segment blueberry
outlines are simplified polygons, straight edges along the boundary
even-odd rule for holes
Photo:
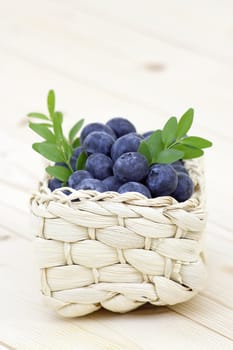
[[[68,180],[68,186],[72,188],[76,188],[77,184],[78,185],[85,179],[93,178],[93,177],[88,171],[84,170],[78,170],[71,174]]]
[[[62,191],[66,196],[67,194],[67,196],[71,194],[72,192],[68,190],[64,190]]]
[[[184,162],[181,160],[179,160],[170,164],[176,171],[177,172],[183,172],[188,175],[188,171],[187,170],[184,166]]]
[[[179,173],[178,174],[178,182],[177,186],[175,190],[171,195],[173,197],[177,200],[177,201],[182,202],[190,198],[193,193],[194,187],[193,181],[191,179],[187,174],[181,172]]]
[[[123,184],[122,183],[118,178],[114,176],[110,176],[103,180],[103,184],[106,186],[108,191],[118,191],[119,187]]]
[[[148,131],[142,134],[142,135],[144,139],[150,138],[148,137],[152,135],[151,134],[155,131]]]
[[[120,137],[124,135],[132,132],[136,132],[136,129],[132,123],[128,120],[124,118],[117,117],[110,120],[106,123],[115,133],[117,137]]]
[[[90,172],[93,176],[94,178],[102,180],[112,175],[112,170],[113,164],[112,159],[104,154],[99,153],[95,153],[88,157],[88,158],[86,162],[86,170]]]
[[[148,166],[148,162],[146,158],[141,154],[136,152],[129,152],[121,155],[116,161],[113,167],[113,172],[116,177],[121,181],[123,182],[134,181],[141,181],[147,175],[149,167]]]
[[[48,184],[48,186],[51,191],[55,191],[54,190],[62,187],[62,182],[59,180],[55,178],[51,178],[53,179],[49,179]]]
[[[146,181],[146,183],[151,192],[153,196],[153,197],[170,195],[176,188],[178,181],[177,173],[176,172],[172,166],[168,164],[155,164],[150,167],[150,168]]]
[[[114,162],[116,161],[116,159],[120,157],[123,153],[131,152],[135,152],[139,149],[138,148],[141,141],[141,137],[135,133],[129,133],[117,139],[114,143],[111,150],[111,156]]]
[[[103,182],[97,179],[85,179],[78,185],[77,185],[75,189],[78,190],[95,190],[99,192],[103,192],[107,191],[107,189]]]
[[[179,166],[184,166],[184,164],[182,160],[178,160],[170,164],[170,165],[174,166],[173,167],[178,165]]]
[[[188,172],[186,168],[182,165],[173,165],[173,167],[175,170],[175,171],[179,173],[180,172],[182,172],[188,175]]]
[[[86,125],[83,129],[80,136],[80,140],[83,145],[83,143],[85,138],[91,133],[95,131],[101,131],[105,132],[110,135],[115,139],[116,139],[116,136],[113,130],[107,125],[101,124],[103,123],[99,123],[95,122],[97,123],[91,123]]]
[[[98,131],[90,133],[84,140],[83,146],[87,153],[91,154],[94,153],[102,153],[108,155],[110,155],[111,149],[114,142],[114,141],[113,137],[105,132]]]
[[[119,194],[120,193],[133,192],[138,192],[142,194],[148,198],[151,198],[151,194],[148,188],[144,185],[140,183],[136,182],[128,182],[124,184],[118,189]]]

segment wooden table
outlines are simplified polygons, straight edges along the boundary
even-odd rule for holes
[[[0,282],[0,349],[47,350],[138,349],[233,349],[232,246],[233,239],[232,232],[233,199],[232,182],[233,167],[232,160],[232,99],[233,75],[232,66],[233,50],[232,1],[197,0],[193,1],[135,1],[49,0],[31,1],[1,0],[0,5],[0,102],[1,110],[0,147]],[[115,314],[103,310],[85,317],[68,320],[57,317],[42,301],[39,290],[39,275],[34,255],[29,210],[29,194],[36,188],[38,179],[42,177],[44,165],[39,155],[31,150],[31,143],[38,139],[27,127],[26,113],[34,110],[45,111],[45,100],[47,92],[52,87],[56,91],[58,108],[64,111],[67,129],[78,118],[85,117],[87,122],[96,121],[105,121],[114,116],[125,116],[135,122],[139,130],[144,131],[161,127],[170,115],[180,116],[188,107],[193,106],[197,112],[192,132],[214,141],[214,148],[206,151],[205,165],[209,215],[206,233],[206,254],[208,266],[208,280],[205,290],[189,302],[171,307],[154,307],[147,305],[133,312],[123,315]]]

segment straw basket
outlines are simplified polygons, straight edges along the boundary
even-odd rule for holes
[[[191,298],[202,288],[205,277],[205,267],[202,248],[202,241],[206,218],[204,207],[202,159],[195,159],[184,163],[195,185],[194,195],[188,200],[181,203],[169,196],[149,199],[138,193],[119,194],[115,192],[100,193],[93,191],[77,191],[70,189],[70,195],[64,194],[60,189],[51,193],[47,186],[47,180],[40,184],[39,191],[31,196],[31,209],[34,219],[34,228],[36,248],[41,275],[41,290],[50,305],[61,315],[68,317],[80,316],[94,312],[102,307],[115,312],[123,313],[135,309],[148,302],[154,305],[171,305],[185,301]]]

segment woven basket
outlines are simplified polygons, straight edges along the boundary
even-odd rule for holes
[[[80,316],[94,312],[102,307],[111,311],[123,313],[135,309],[148,302],[154,305],[171,305],[186,301],[195,295],[203,286],[205,275],[205,267],[202,249],[202,241],[206,218],[204,208],[202,159],[195,159],[184,163],[195,185],[194,195],[188,200],[181,203],[169,196],[149,199],[138,193],[119,194],[115,192],[100,193],[93,191],[79,191],[71,190],[71,194],[67,196],[60,189],[51,193],[47,186],[47,180],[40,184],[39,191],[31,196],[31,208],[33,215],[35,239],[39,265],[41,272],[41,286],[42,293],[52,307],[61,315],[68,317]]]

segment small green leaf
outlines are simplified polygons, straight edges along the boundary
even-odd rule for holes
[[[189,136],[191,137],[186,137],[183,141],[182,139],[182,144],[184,144],[198,148],[207,148],[212,146],[212,142],[211,142],[208,140],[200,137],[194,136]]]
[[[59,118],[60,118],[61,125],[63,122],[63,113],[60,111],[56,111],[55,113],[58,117]]]
[[[152,156],[152,158],[161,151],[164,147],[162,140],[161,131],[162,130],[157,130],[151,134],[149,138],[145,141],[147,144],[149,148],[150,152]]]
[[[84,119],[82,119],[78,121],[71,129],[69,133],[69,139],[70,143],[72,143],[76,135],[82,127],[84,122]]]
[[[72,144],[72,147],[75,148],[79,147],[81,144],[80,138],[79,137],[75,139]]]
[[[64,136],[63,135],[62,146],[63,147],[66,157],[66,158],[68,161],[71,157],[73,152],[73,148],[68,142]]]
[[[50,115],[51,119],[53,119],[53,117],[55,110],[55,94],[53,90],[50,90],[48,94],[47,101],[48,110]]]
[[[57,142],[61,142],[62,144],[63,137],[62,126],[63,116],[61,112],[55,112],[54,114],[53,123],[54,127],[54,131]]]
[[[177,130],[177,118],[175,117],[171,117],[167,122],[164,127],[162,131],[162,140],[165,146],[169,146],[176,138]]]
[[[76,168],[77,170],[81,170],[85,169],[85,166],[87,158],[87,154],[83,151],[83,153],[82,151],[77,159],[76,164]]]
[[[177,137],[178,139],[185,135],[191,127],[193,122],[194,112],[195,111],[191,108],[189,109],[188,109],[180,119],[178,123],[177,133]]]
[[[157,161],[155,162],[165,164],[171,163],[183,158],[184,153],[182,151],[170,148],[171,149],[165,149],[160,152],[157,157]]]
[[[27,117],[41,119],[45,120],[49,120],[49,119],[45,114],[33,112],[26,115],[29,116]]]
[[[67,182],[67,181],[69,177],[72,173],[69,169],[63,166],[59,166],[55,165],[56,166],[48,166],[46,169],[47,173],[52,176],[56,178],[61,181]]]
[[[56,162],[63,162],[65,161],[64,157],[61,153],[57,146],[57,145],[46,142],[41,142],[43,143],[34,143],[32,146],[33,149],[49,160]]]
[[[151,155],[150,150],[146,142],[145,141],[141,141],[141,142],[137,151],[142,154],[147,158],[149,164],[151,164],[152,159]]]
[[[35,132],[46,140],[51,143],[55,143],[55,137],[53,133],[49,130],[50,125],[46,124],[43,124],[29,123],[29,127]]]
[[[173,147],[173,149],[182,151],[184,155],[183,154],[183,159],[190,159],[197,158],[203,155],[204,153],[201,149],[197,148],[187,145],[182,144],[178,144]]]

